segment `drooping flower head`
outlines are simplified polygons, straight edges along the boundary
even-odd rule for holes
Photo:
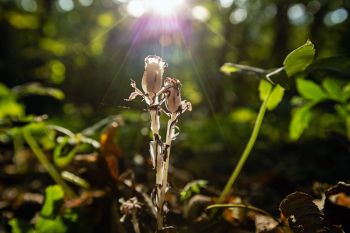
[[[182,101],[181,100],[181,95],[180,91],[181,85],[180,81],[174,78],[168,77],[167,77],[164,82],[165,86],[168,87],[166,91],[165,90],[166,98],[166,106],[169,112],[173,113],[179,110]]]
[[[164,70],[167,66],[167,62],[163,61],[161,57],[154,55],[150,55],[145,58],[145,69],[142,80],[142,88],[145,93],[152,99],[156,94],[157,92],[161,90],[162,82],[162,78],[164,71]]]

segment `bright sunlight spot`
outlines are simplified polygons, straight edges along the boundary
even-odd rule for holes
[[[134,17],[139,17],[148,12],[161,16],[168,16],[174,14],[179,10],[183,3],[183,0],[132,0],[128,3],[127,8],[127,10],[130,15]]]
[[[134,17],[138,17],[142,16],[145,12],[145,6],[144,1],[137,0],[133,0],[129,2],[127,6],[127,10],[130,15]]]
[[[146,0],[149,10],[156,14],[163,16],[168,16],[168,15],[176,13],[176,12],[183,3],[183,0],[148,0],[147,2]]]

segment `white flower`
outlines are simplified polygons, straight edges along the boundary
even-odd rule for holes
[[[165,67],[167,67],[167,64],[163,61],[161,57],[153,55],[152,55],[145,57],[145,69],[142,80],[142,89],[152,100],[156,93],[161,90],[162,82],[162,78],[164,71]]]

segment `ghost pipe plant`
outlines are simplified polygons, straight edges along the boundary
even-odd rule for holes
[[[167,208],[165,202],[165,195],[169,186],[167,181],[171,144],[178,134],[176,133],[178,118],[187,110],[191,111],[192,107],[190,102],[181,99],[181,92],[180,94],[181,85],[180,81],[174,78],[167,77],[162,84],[164,70],[167,66],[160,56],[151,56],[145,57],[145,69],[142,80],[142,91],[137,88],[135,81],[131,80],[131,86],[134,90],[126,101],[134,100],[137,96],[141,96],[148,106],[148,110],[150,114],[151,125],[150,128],[153,135],[153,139],[150,143],[150,151],[153,167],[156,172],[156,184],[152,193],[153,199],[157,214],[157,229],[160,230],[163,228],[164,218]],[[163,142],[159,134],[160,126],[160,121],[159,119],[162,112],[169,117],[165,142]],[[166,108],[162,108],[163,104],[165,104]]]

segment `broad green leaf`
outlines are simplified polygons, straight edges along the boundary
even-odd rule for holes
[[[271,83],[263,79],[263,80],[260,81],[259,88],[258,87],[259,91],[259,96],[261,100],[261,101],[265,101],[265,100],[268,96],[271,91],[273,86],[272,85]]]
[[[326,94],[321,87],[312,81],[303,79],[297,79],[296,83],[297,85],[297,89],[301,96],[307,99],[315,101],[321,101],[327,98],[328,98],[327,92]]]
[[[315,103],[309,103],[297,109],[296,108],[292,115],[292,119],[290,123],[289,130],[289,134],[291,139],[294,140],[298,140],[304,131],[309,125],[310,121],[311,123],[312,115],[311,108],[313,107]]]
[[[264,75],[268,72],[266,70],[259,68],[245,65],[239,64],[229,63],[225,63],[222,67],[221,65],[220,71],[228,75],[229,75],[235,72],[240,72],[253,73],[257,75]]]
[[[60,209],[63,202],[64,195],[64,191],[60,185],[54,185],[46,188],[45,193],[45,200],[43,206],[41,210],[41,216],[50,217],[54,216],[58,214]]]
[[[282,100],[284,95],[284,88],[277,84],[272,91],[272,92],[268,101],[267,106],[268,110],[272,110],[275,109]]]
[[[346,101],[345,96],[342,89],[341,83],[336,80],[332,78],[326,78],[322,83],[323,88],[328,92],[329,97],[333,99],[334,100],[341,102],[345,102]]]
[[[285,69],[288,76],[288,77],[292,77],[301,72],[305,70],[312,62],[314,58],[315,52],[314,46],[312,42],[308,41],[305,44],[289,53],[285,59],[283,63]]]

